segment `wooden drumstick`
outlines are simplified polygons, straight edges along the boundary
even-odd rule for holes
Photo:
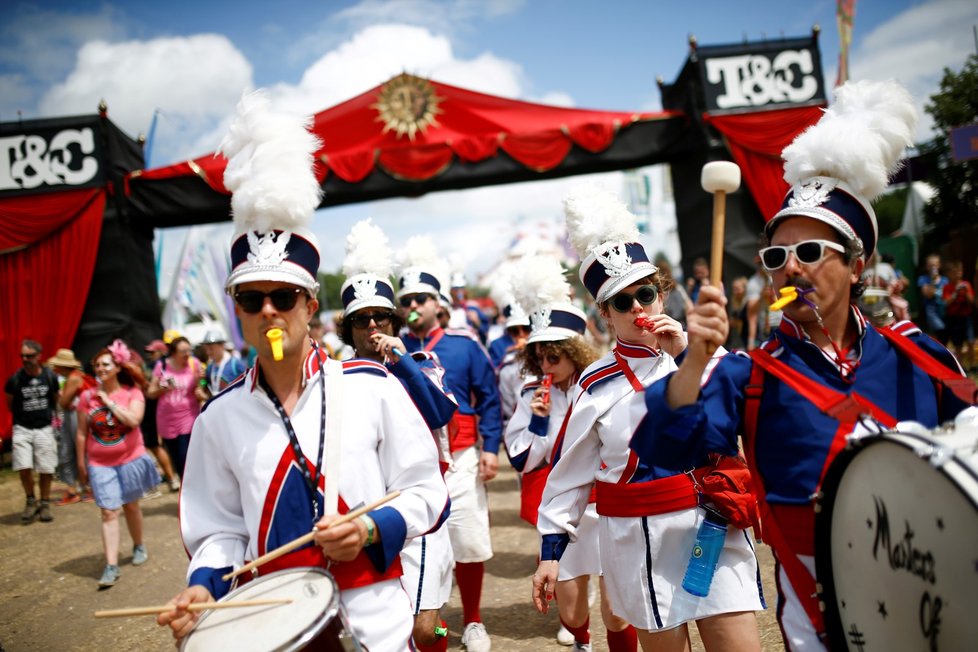
[[[734,192],[740,187],[741,179],[741,171],[737,164],[727,161],[713,161],[705,164],[701,173],[701,186],[706,191],[714,194],[711,254],[710,284],[717,287],[722,287],[722,275],[724,240],[726,194]],[[712,354],[717,347],[710,344],[707,351]]]
[[[190,603],[185,611],[201,611],[205,610],[289,604],[294,601],[290,598],[283,599],[263,599],[217,602],[210,601],[208,602]],[[133,616],[152,615],[174,611],[178,608],[174,605],[153,606],[96,611],[93,617],[100,618],[125,617]]]
[[[312,541],[317,532],[338,525],[351,521],[377,508],[399,496],[401,491],[395,490],[379,500],[343,515],[323,528],[315,528],[311,531],[263,555],[222,577],[225,582],[229,580],[277,558]]]

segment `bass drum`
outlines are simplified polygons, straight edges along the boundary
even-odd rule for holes
[[[363,649],[352,634],[339,599],[339,590],[332,576],[322,568],[304,567],[274,572],[251,581],[230,592],[219,601],[287,599],[292,601],[287,604],[217,609],[205,612],[179,647],[182,652],[199,652],[219,650],[266,652],[291,652],[297,650],[332,652],[362,652]]]
[[[816,567],[830,648],[868,651],[973,649],[978,642],[978,431],[973,415],[962,414],[954,425],[931,430],[915,423],[903,423],[893,431],[851,439],[848,447],[834,460],[826,475],[815,521]]]

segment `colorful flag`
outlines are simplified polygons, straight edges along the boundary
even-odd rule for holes
[[[836,86],[843,84],[849,79],[849,65],[848,58],[852,37],[852,32],[855,14],[855,0],[837,0],[837,23],[839,35],[839,56]]]

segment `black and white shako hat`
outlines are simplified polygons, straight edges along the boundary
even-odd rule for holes
[[[513,289],[515,298],[520,305],[525,307],[530,317],[531,333],[526,343],[559,341],[583,335],[586,329],[587,318],[584,312],[570,302],[570,286],[566,279],[566,272],[558,260],[548,256],[534,256],[522,259],[517,265],[513,278]]]
[[[394,309],[395,294],[390,279],[392,272],[392,253],[386,236],[380,228],[367,219],[359,222],[353,226],[346,239],[346,254],[343,265],[343,273],[347,278],[340,290],[345,316],[365,308],[372,307]]]
[[[635,217],[620,200],[608,191],[588,183],[576,189],[563,200],[568,234],[571,242],[581,258],[580,279],[598,304],[606,301],[623,289],[657,271],[657,267],[653,265],[640,241]]]
[[[314,172],[313,155],[320,147],[320,141],[308,130],[309,118],[274,111],[266,94],[261,90],[242,96],[228,132],[219,148],[228,161],[224,177],[225,186],[232,193],[231,204],[235,230],[231,240],[231,271],[224,287],[230,294],[237,285],[255,281],[275,281],[289,283],[306,289],[315,294],[320,287],[317,278],[320,259],[318,240],[308,227],[322,197],[322,190]]]
[[[870,203],[886,189],[890,175],[899,170],[906,146],[912,145],[917,113],[910,95],[897,81],[850,81],[836,89],[834,103],[815,124],[798,136],[782,153],[785,171],[784,178],[791,186],[784,199],[780,210],[765,224],[765,235],[772,237],[778,225],[789,217],[802,216],[824,222],[840,233],[847,240],[859,243],[863,257],[868,259],[875,250],[878,239],[877,219]]]
[[[398,257],[401,270],[398,279],[398,290],[396,295],[398,299],[407,295],[424,293],[431,295],[441,302],[452,303],[444,296],[449,289],[446,279],[448,275],[446,265],[439,256],[433,241],[430,237],[422,235],[409,238],[403,249],[399,253]]]

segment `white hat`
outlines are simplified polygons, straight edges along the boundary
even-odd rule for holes
[[[443,303],[447,300],[449,307],[452,303],[444,297],[444,292],[448,290],[448,284],[445,280],[447,273],[444,262],[439,257],[433,241],[429,236],[412,236],[399,254],[401,270],[398,280],[397,298],[412,294],[426,293],[431,295]]]
[[[566,340],[571,337],[583,335],[586,329],[587,318],[584,312],[569,302],[571,288],[565,277],[566,272],[555,258],[544,256],[526,257],[517,264],[513,277],[513,289],[516,301],[530,313],[531,333],[526,343]]]
[[[898,171],[905,147],[911,145],[916,121],[916,113],[911,96],[902,86],[892,80],[884,82],[862,81],[848,82],[835,90],[836,100],[817,123],[798,136],[782,153],[785,171],[784,178],[791,186],[778,213],[766,223],[765,232],[769,239],[783,219],[794,216],[804,216],[826,223],[848,240],[860,243],[863,257],[868,259],[875,250],[878,239],[877,219],[870,203],[887,187],[889,175]]]
[[[209,344],[226,343],[226,338],[221,331],[215,329],[207,330],[201,343],[202,344]]]
[[[630,213],[625,205],[609,192],[594,185],[582,185],[564,199],[564,207],[569,238],[582,260],[579,273],[581,281],[598,303],[602,303],[630,285],[657,272],[657,267],[653,265],[640,242],[635,216]]]
[[[346,238],[346,255],[343,266],[343,272],[347,277],[340,291],[344,307],[344,316],[368,307],[394,309],[394,289],[389,279],[392,271],[391,252],[387,238],[381,229],[372,223],[369,218],[354,225]]]
[[[261,90],[242,96],[228,132],[219,149],[228,159],[224,180],[225,186],[232,194],[231,205],[235,228],[231,243],[231,272],[224,287],[230,293],[236,285],[256,281],[278,281],[300,286],[315,294],[319,288],[317,278],[320,259],[318,240],[308,228],[313,214],[321,201],[322,191],[313,169],[313,153],[320,148],[320,141],[308,131],[309,119],[274,112],[266,95]]]
[[[513,275],[518,271],[515,263],[505,263],[496,271],[496,276],[490,289],[490,297],[496,305],[505,319],[505,328],[516,326],[530,326],[529,315],[517,301],[514,295],[513,286]]]

